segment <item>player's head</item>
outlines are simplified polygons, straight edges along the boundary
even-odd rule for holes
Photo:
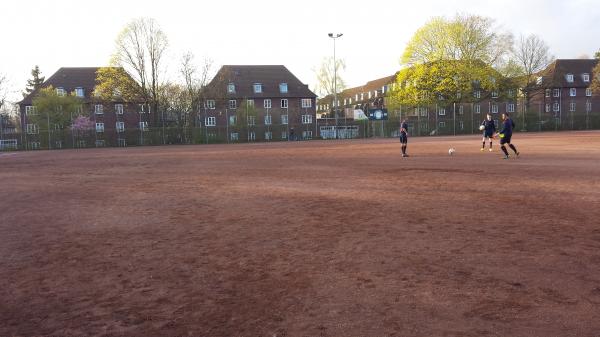
[[[492,116],[488,113],[486,117],[488,119],[486,120],[491,120],[492,118]]]
[[[509,118],[509,114],[507,112],[503,112],[505,113],[502,113],[502,119],[505,120]]]

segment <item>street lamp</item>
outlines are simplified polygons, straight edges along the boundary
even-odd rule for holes
[[[336,74],[337,68],[336,59],[335,44],[335,40],[343,35],[342,33],[338,33],[336,34],[332,33],[328,33],[328,36],[333,39],[334,53],[334,60],[333,58],[334,64],[334,105],[333,103],[335,117],[336,129],[336,138],[338,138],[338,126],[337,99],[337,72]]]

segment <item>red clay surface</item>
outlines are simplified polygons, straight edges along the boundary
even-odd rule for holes
[[[513,140],[523,154],[519,159],[501,160],[499,151],[481,153],[479,136],[409,139],[410,158],[402,159],[397,139],[200,146],[184,146],[25,152],[0,157],[0,336],[482,336],[600,336],[600,132],[517,134]],[[451,146],[458,150],[453,158],[446,153]]]

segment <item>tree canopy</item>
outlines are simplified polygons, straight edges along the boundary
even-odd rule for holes
[[[81,111],[82,100],[73,93],[68,93],[63,96],[58,94],[52,86],[41,89],[33,100],[33,104],[35,107],[38,114],[27,116],[33,123],[40,124],[44,123],[53,124],[63,127],[69,126],[71,123],[71,117],[79,115]]]

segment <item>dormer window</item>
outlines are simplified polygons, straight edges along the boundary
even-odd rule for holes
[[[574,77],[573,74],[567,74],[566,77],[567,82],[572,83],[574,81]]]
[[[537,85],[541,85],[543,82],[543,77],[539,76],[541,77],[537,77],[536,82]]]
[[[262,84],[258,83],[254,83],[256,84],[253,84],[253,87],[254,93],[262,93]]]
[[[78,97],[84,97],[84,92],[83,88],[79,87],[75,89],[75,95]]]
[[[590,80],[590,75],[588,73],[584,73],[582,76],[584,82],[589,82]]]
[[[229,83],[227,87],[227,92],[229,93],[233,93],[237,92],[235,90],[235,85],[233,83]]]
[[[65,92],[64,88],[60,87],[56,89],[56,92],[58,96],[65,96]]]
[[[280,93],[288,93],[288,88],[287,83],[280,83],[279,85]]]

